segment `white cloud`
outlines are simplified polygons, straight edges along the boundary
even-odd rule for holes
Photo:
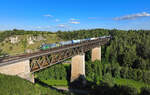
[[[54,17],[52,15],[48,14],[42,16],[49,17]]]
[[[146,12],[142,12],[142,13],[133,14],[120,17],[117,17],[113,19],[116,20],[126,20],[135,19],[141,17],[149,17],[150,15],[150,14]]]
[[[71,18],[70,19],[69,23],[74,24],[79,24],[81,23],[77,20],[79,19]]]
[[[70,17],[70,21],[75,21],[79,19],[71,18]]]
[[[32,27],[30,28],[37,29],[49,29],[53,27],[51,26],[38,26],[36,27]]]
[[[57,22],[61,21],[59,19],[55,19],[56,23]]]
[[[74,21],[69,22],[72,24],[80,24],[80,22]]]
[[[56,27],[62,28],[66,28],[69,27],[65,24],[60,24]]]
[[[38,26],[34,28],[38,29],[41,29],[43,27],[40,26]]]

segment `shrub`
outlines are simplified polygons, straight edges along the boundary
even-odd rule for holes
[[[118,63],[115,63],[111,65],[112,70],[111,68],[112,76],[113,77],[119,78],[120,76],[120,67]]]
[[[103,77],[103,81],[107,83],[108,84],[110,85],[108,86],[113,86],[114,82],[111,74],[109,73],[105,74]]]
[[[148,71],[143,71],[143,81],[150,84],[150,72]]]
[[[113,95],[137,95],[138,93],[137,89],[129,86],[114,86],[114,91]]]
[[[41,71],[36,73],[37,74],[37,78],[39,79],[46,80],[51,80],[49,79],[54,80],[67,80],[67,73],[65,68],[64,65],[60,64],[55,64],[57,65],[54,65],[50,67],[47,69],[45,69]]]
[[[127,78],[128,72],[128,68],[126,67],[122,67],[120,71],[120,76],[123,78]]]
[[[141,92],[140,95],[150,95],[150,88],[144,87],[145,88],[141,88]]]

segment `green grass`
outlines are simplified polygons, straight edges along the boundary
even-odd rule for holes
[[[54,86],[68,86],[68,81],[66,80],[40,80],[43,82],[49,85]]]
[[[64,63],[62,64],[66,67],[68,67],[72,64],[68,63]]]
[[[59,93],[55,90],[49,89],[51,88],[44,87],[38,84],[33,84],[16,76],[9,76],[0,74],[0,95],[64,95],[61,93]]]
[[[128,79],[123,79],[119,78],[121,79],[113,78],[115,84],[120,85],[131,86],[137,88],[138,92],[140,92],[140,89],[143,87],[149,87],[150,89],[150,84],[146,84],[146,83],[132,80]]]

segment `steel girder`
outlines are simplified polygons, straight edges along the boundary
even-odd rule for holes
[[[99,39],[91,41],[87,41],[77,44],[69,45],[61,47],[63,49],[55,50],[55,51],[50,53],[46,55],[41,56],[33,58],[30,59],[30,70],[31,72],[35,72],[48,67],[54,64],[61,62],[74,56],[80,54],[82,54],[92,49],[93,48],[98,47],[105,44],[110,39]]]

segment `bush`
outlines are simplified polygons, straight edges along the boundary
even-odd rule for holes
[[[142,81],[143,73],[141,70],[137,70],[137,80]]]
[[[133,79],[134,80],[138,81],[142,81],[146,83],[149,83],[150,85],[150,71],[146,71],[138,69],[134,69],[126,67],[122,67],[120,71],[120,74],[121,78]]]
[[[138,95],[138,93],[137,89],[129,86],[114,86],[113,90],[114,88],[114,92],[113,95]]]
[[[112,77],[120,78],[120,67],[118,63],[115,63],[111,65],[111,69],[112,68],[111,70],[112,74]]]
[[[109,86],[113,86],[114,82],[111,74],[110,73],[106,73],[103,77],[103,82],[107,83]]]
[[[65,68],[64,65],[60,64],[55,64],[57,65],[54,65],[48,68],[36,73],[37,74],[37,78],[39,79],[46,80],[51,80],[49,79],[54,80],[67,80],[67,73]]]
[[[140,95],[150,95],[150,88],[144,87],[146,88],[141,88],[141,92]]]
[[[122,67],[120,71],[120,76],[123,78],[127,78],[128,72],[128,68],[126,67]]]
[[[150,72],[148,71],[143,71],[143,81],[150,84]]]

